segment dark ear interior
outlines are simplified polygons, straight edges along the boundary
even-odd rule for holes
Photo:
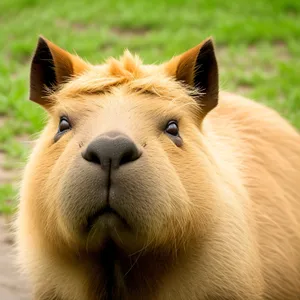
[[[214,50],[213,44],[211,40],[207,40],[201,48],[196,60],[194,68],[194,86],[199,89],[201,93],[204,93],[203,99],[203,103],[206,107],[206,109],[210,110],[216,106],[218,102],[219,85],[218,72],[218,68]]]
[[[211,39],[207,39],[199,45],[191,49],[184,53],[177,59],[178,63],[176,70],[176,78],[181,81],[196,88],[201,94],[198,100],[205,115],[207,113],[216,106],[218,102],[219,84],[218,71],[218,67],[214,49],[213,43]]]
[[[42,37],[40,37],[32,61],[30,79],[30,99],[44,106],[48,106],[50,104],[47,100],[47,94],[49,91],[55,91],[59,85],[68,81],[73,75],[81,73],[87,68],[87,64],[82,61],[79,57],[74,56]]]
[[[39,38],[38,44],[32,62],[31,66],[30,81],[30,100],[41,103],[42,98],[46,92],[45,87],[50,89],[54,88],[57,84],[56,76],[54,66],[54,60],[50,50],[47,44],[43,38]]]

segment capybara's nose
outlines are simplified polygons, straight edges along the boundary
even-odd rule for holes
[[[136,160],[141,156],[141,152],[133,141],[126,135],[122,133],[113,131],[99,136],[93,140],[82,154],[83,158],[88,161],[93,163],[98,164],[104,169],[113,168],[118,168],[123,165]]]

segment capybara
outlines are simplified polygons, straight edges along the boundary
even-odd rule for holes
[[[300,299],[300,135],[291,125],[270,108],[236,95],[219,91],[218,68],[212,39],[208,38],[197,46],[159,65],[144,65],[139,58],[128,51],[119,59],[110,58],[102,65],[92,65],[40,36],[32,61],[30,79],[30,99],[43,107],[47,111],[48,121],[36,144],[25,169],[16,224],[18,262],[32,284],[33,300],[111,300],[115,299],[168,300],[293,300]]]

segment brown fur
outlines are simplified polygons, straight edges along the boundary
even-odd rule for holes
[[[21,266],[32,281],[35,300],[165,299],[254,300],[295,300],[300,298],[300,136],[290,125],[271,109],[236,95],[220,92],[218,106],[209,112],[216,104],[191,86],[191,70],[196,60],[192,57],[201,50],[202,46],[159,66],[145,65],[127,51],[120,60],[110,59],[103,65],[92,66],[80,60],[80,67],[68,68],[66,76],[72,78],[66,83],[57,79],[59,86],[46,94],[37,89],[33,100],[43,105],[49,112],[48,123],[40,137],[27,165],[20,195],[20,206],[16,223],[19,259]],[[142,157],[126,169],[120,169],[117,179],[122,188],[124,205],[129,207],[138,230],[135,234],[116,228],[111,242],[102,243],[102,232],[95,227],[87,237],[83,237],[77,232],[74,219],[79,210],[89,210],[88,190],[84,188],[93,178],[80,177],[85,167],[79,154],[96,136],[112,130],[123,131],[144,149]],[[183,145],[178,148],[160,129],[169,119],[178,119]],[[61,114],[68,114],[75,127],[57,142],[53,142]],[[48,45],[59,57],[55,62],[70,60],[70,65],[76,65],[77,59]],[[71,202],[75,192],[82,193],[78,206]],[[189,66],[185,70],[178,75],[178,66]],[[188,86],[175,80],[183,80]],[[63,209],[66,201],[69,209]]]

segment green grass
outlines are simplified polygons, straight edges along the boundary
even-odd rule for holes
[[[14,199],[16,193],[16,189],[14,188],[12,184],[2,184],[0,187],[0,193],[1,197],[0,206],[0,212],[4,213],[9,214],[13,213],[15,210],[15,203]]]
[[[41,108],[28,101],[28,85],[30,58],[36,44],[38,35],[41,34],[70,51],[76,50],[79,55],[94,63],[100,62],[108,56],[119,56],[126,47],[140,55],[146,63],[161,62],[195,45],[211,34],[215,39],[220,68],[221,88],[239,93],[265,103],[276,109],[294,125],[300,129],[300,91],[299,87],[300,53],[299,37],[300,33],[300,0],[255,0],[251,1],[241,0],[230,1],[218,0],[152,0],[110,1],[90,0],[88,5],[78,1],[44,0],[1,0],[0,5],[0,79],[0,115],[8,116],[0,132],[0,151],[7,153],[5,165],[14,167],[14,162],[23,163],[28,150],[18,142],[18,136],[31,136],[40,131],[43,125],[44,113]],[[0,211],[10,211],[8,199],[14,199],[15,189],[9,183],[0,187]]]

